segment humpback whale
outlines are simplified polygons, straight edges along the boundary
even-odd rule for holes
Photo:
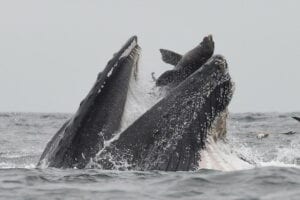
[[[104,69],[98,76],[96,82],[86,97],[81,103],[76,113],[71,119],[66,122],[47,145],[39,161],[38,166],[45,165],[45,166],[63,168],[72,167],[83,168],[88,163],[90,159],[94,157],[99,150],[103,148],[103,141],[111,138],[119,130],[127,96],[128,85],[131,79],[134,79],[136,75],[140,48],[137,43],[137,37],[133,35],[126,43],[112,58]]]
[[[208,36],[204,37],[201,43],[196,47],[185,54],[181,55],[175,52],[168,50],[164,49],[160,49],[163,61],[174,66],[174,70],[169,70],[163,73],[156,81],[156,86],[162,86],[175,87],[203,65],[203,64],[207,62],[209,58],[213,55],[214,49],[214,44],[212,36],[208,35]]]
[[[148,170],[181,171],[194,170],[198,168],[198,163],[201,158],[200,153],[205,147],[206,140],[212,124],[219,115],[224,112],[232,97],[232,84],[230,76],[227,69],[227,64],[224,58],[220,55],[216,55],[184,81],[171,91],[160,101],[145,113],[123,132],[120,134],[119,138],[115,140],[109,145],[99,152],[96,158],[97,167],[105,169],[121,169]]]
[[[63,168],[74,167],[78,168],[91,167],[106,169],[119,169],[181,171],[194,170],[198,168],[202,150],[206,148],[206,143],[210,133],[216,124],[220,124],[222,118],[233,95],[233,84],[229,75],[227,63],[224,57],[220,55],[212,56],[214,47],[213,38],[209,36],[204,38],[200,45],[183,56],[169,50],[161,50],[164,61],[176,66],[170,73],[177,74],[171,79],[164,79],[162,75],[156,83],[157,86],[170,86],[170,89],[166,95],[122,132],[119,131],[124,109],[129,81],[135,77],[139,55],[139,48],[136,37],[132,37],[108,63],[105,69],[99,74],[96,82],[88,95],[82,102],[75,115],[66,122],[47,145],[37,166],[43,166]]]

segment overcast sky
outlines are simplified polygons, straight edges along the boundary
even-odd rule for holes
[[[300,76],[300,1],[296,0],[248,0],[205,1],[195,0],[184,1],[168,0],[109,0],[105,1],[97,0],[0,0],[0,111],[63,112],[74,112],[95,81],[98,72],[102,70],[111,57],[131,35],[138,35],[139,43],[142,48],[142,61],[141,68],[146,74],[155,71],[157,75],[170,67],[161,61],[158,49],[163,48],[171,49],[180,53],[184,53],[199,43],[205,35],[212,34],[215,41],[216,53],[224,55],[228,60],[230,72],[236,84],[236,90],[229,109],[234,112],[261,111],[278,111],[282,112],[293,111],[300,111]]]

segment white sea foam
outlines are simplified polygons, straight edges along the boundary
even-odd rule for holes
[[[240,158],[238,156],[230,147],[228,144],[221,140],[216,142],[211,138],[210,138],[207,144],[206,149],[201,151],[201,160],[199,164],[199,168],[202,169],[209,169],[225,171],[230,171],[248,169],[253,168],[254,166],[244,161]]]
[[[147,82],[140,80],[142,79],[137,78],[135,81],[135,79],[131,79],[129,86],[127,98],[123,115],[121,125],[121,131],[125,129],[150,108],[158,101],[158,94],[157,96],[155,92],[150,92],[154,90],[150,89],[153,87],[152,83]]]

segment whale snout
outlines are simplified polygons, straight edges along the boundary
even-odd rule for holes
[[[225,74],[228,73],[228,65],[226,59],[225,60],[224,56],[220,55],[215,55],[213,60],[215,67],[216,65],[219,69],[220,70]]]

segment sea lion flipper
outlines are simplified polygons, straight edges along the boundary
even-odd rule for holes
[[[168,50],[164,49],[160,49],[161,54],[162,56],[162,60],[167,63],[172,65],[176,66],[178,62],[179,62],[182,57],[183,56],[175,52]]]
[[[169,70],[160,75],[160,77],[156,79],[156,86],[165,86],[175,81],[178,77],[178,72],[175,70]]]

